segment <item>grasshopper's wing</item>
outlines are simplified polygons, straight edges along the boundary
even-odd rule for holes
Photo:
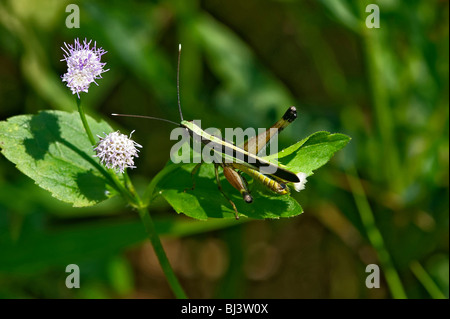
[[[272,127],[268,129],[264,132],[247,140],[244,145],[239,146],[249,153],[257,155],[263,151],[270,140],[285,128],[297,118],[297,111],[295,107],[291,105],[280,120],[277,121]]]
[[[297,183],[299,180],[296,174],[276,164],[274,164],[254,154],[249,152],[244,149],[226,141],[219,137],[210,135],[194,123],[189,121],[182,121],[182,126],[186,128],[191,136],[199,139],[208,148],[213,150],[218,156],[222,158],[221,162],[226,164],[237,163],[244,165],[252,169],[258,170],[262,173],[272,175],[289,182]],[[290,110],[295,111],[295,107],[291,107]]]
[[[265,148],[268,142],[297,118],[297,111],[295,107],[291,105],[287,110],[280,120],[279,120],[270,128],[258,135],[249,139],[242,147],[246,151],[250,154],[256,155],[262,152]],[[274,174],[268,174],[287,182],[297,183],[299,180],[297,175],[278,163],[269,162],[263,158],[259,157],[255,164],[243,163],[241,164],[251,169],[255,169],[259,170],[262,166],[271,169],[276,169]]]

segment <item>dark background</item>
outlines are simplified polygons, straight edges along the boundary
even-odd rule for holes
[[[110,70],[82,98],[90,115],[103,118],[126,134],[136,129],[133,138],[144,147],[130,175],[141,191],[166,162],[173,142],[168,139],[172,126],[155,121],[110,117],[110,113],[144,114],[178,121],[176,98],[176,66],[178,43],[183,45],[181,68],[181,97],[185,119],[202,119],[202,127],[267,127],[280,117],[289,105],[297,105],[300,118],[280,136],[280,146],[287,146],[318,130],[345,133],[353,138],[349,145],[308,179],[306,190],[294,195],[305,210],[302,215],[290,219],[236,223],[216,221],[185,223],[189,219],[174,212],[162,199],[151,209],[174,269],[190,298],[387,298],[406,296],[414,299],[449,296],[449,189],[448,1],[371,1],[380,5],[380,30],[365,27],[367,1],[253,1],[59,1],[0,1],[0,119],[47,109],[76,111],[75,99],[59,78],[66,71],[61,46],[77,37],[93,39],[108,52],[102,59]],[[0,163],[0,298],[173,298],[136,213],[115,198],[91,208],[77,209],[57,201],[2,157]],[[81,267],[81,289],[65,288],[65,266],[74,263]],[[365,267],[372,262],[381,266],[381,288],[367,290]],[[66,6],[72,2],[80,6],[80,29],[65,28]]]

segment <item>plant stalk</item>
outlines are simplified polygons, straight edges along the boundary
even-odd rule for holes
[[[159,261],[161,267],[173,292],[178,299],[188,299],[183,289],[174,273],[166,254],[162,245],[159,237],[156,232],[154,224],[149,212],[143,207],[138,208],[139,215],[143,223],[148,236],[152,244],[155,253]]]
[[[89,139],[92,145],[96,145],[96,141],[88,124],[84,110],[81,103],[81,98],[76,98],[77,106],[80,116],[82,122]]]
[[[445,299],[447,298],[430,276],[418,261],[413,261],[410,265],[410,269],[428,292],[432,298],[437,299]]]
[[[146,208],[152,199],[149,198],[144,206],[135,189],[127,173],[124,173],[124,185],[119,179],[116,173],[110,169],[107,171],[119,192],[130,205],[137,208],[140,217],[144,225],[146,231],[162,269],[175,296],[179,299],[186,299],[187,297],[177,278],[174,273],[155,228],[152,218]],[[81,120],[85,130],[92,145],[96,145],[96,141],[88,124],[84,110],[81,103],[81,99],[77,98],[77,105]],[[153,185],[150,195],[152,195],[154,187],[158,181],[167,171],[163,169],[159,177],[153,179],[151,185]]]
[[[387,282],[392,295],[396,299],[406,299],[407,297],[402,283],[393,263],[390,255],[386,247],[381,233],[376,225],[374,216],[371,208],[356,170],[355,168],[351,169],[352,174],[348,174],[347,177],[359,214],[370,243],[376,251],[384,273]]]

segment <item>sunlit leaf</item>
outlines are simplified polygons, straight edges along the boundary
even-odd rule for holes
[[[203,164],[199,171],[195,177],[195,189],[191,190],[192,185],[191,172],[196,164],[188,164],[186,165],[181,165],[166,176],[157,186],[157,191],[159,195],[163,196],[178,213],[183,213],[190,217],[203,220],[211,217],[216,218],[234,218],[234,210],[230,204],[219,191],[216,183],[213,164]],[[295,216],[302,213],[302,208],[294,199],[287,195],[279,196],[268,192],[256,183],[251,183],[250,188],[255,199],[250,205],[243,201],[242,197],[239,192],[230,185],[225,179],[220,170],[221,182],[224,191],[235,204],[240,214],[257,219],[287,217]]]
[[[78,113],[70,113],[59,111],[43,111],[36,115],[21,115],[10,118],[6,121],[0,122],[0,145],[2,154],[17,166],[20,171],[31,178],[41,187],[51,192],[54,197],[65,202],[72,203],[75,207],[90,206],[107,199],[112,194],[109,180],[97,158],[93,157],[95,154],[82,125]],[[111,132],[112,128],[104,121],[98,122],[88,117],[88,121],[94,134],[100,134],[104,132]]]
[[[224,196],[220,193],[216,184],[213,164],[203,164],[198,173],[194,176],[195,182],[195,189],[191,191],[192,181],[191,172],[196,164],[185,164],[170,172],[157,186],[157,191],[159,195],[163,196],[178,213],[183,213],[190,217],[203,220],[210,217],[217,218],[234,218],[234,211],[231,205]],[[343,148],[351,140],[348,136],[341,134],[331,134],[327,132],[317,132],[277,154],[279,162],[295,173],[302,172],[311,175],[314,170],[320,167],[330,160],[334,153]],[[250,188],[254,201],[249,204],[244,202],[239,192],[231,186],[221,174],[221,184],[225,192],[235,204],[240,214],[255,219],[290,217],[300,215],[303,211],[299,203],[289,195],[278,195],[268,190],[258,182],[250,183]],[[272,156],[272,160],[276,157]]]
[[[337,133],[333,134],[326,132],[317,132],[283,150],[274,156],[267,157],[271,159],[277,158],[280,163],[294,172],[303,172],[311,175],[313,171],[319,168],[328,162],[335,153],[347,145],[351,138],[343,134]]]

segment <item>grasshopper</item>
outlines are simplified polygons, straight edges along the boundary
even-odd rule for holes
[[[268,161],[263,157],[258,156],[271,139],[284,129],[297,118],[297,109],[293,106],[289,107],[281,119],[264,132],[247,140],[244,144],[238,146],[219,137],[206,132],[199,126],[192,121],[184,120],[181,108],[179,82],[179,77],[181,50],[181,45],[179,45],[177,73],[177,94],[178,106],[181,122],[177,123],[166,119],[140,115],[118,114],[111,114],[114,116],[119,116],[134,117],[159,120],[171,123],[181,127],[187,131],[191,138],[201,142],[206,147],[213,149],[218,155],[219,160],[214,162],[216,182],[219,190],[225,198],[231,205],[235,213],[235,218],[239,220],[239,213],[234,203],[223,190],[219,175],[219,167],[221,167],[224,175],[227,180],[233,187],[239,191],[246,203],[253,203],[253,198],[250,193],[247,182],[242,173],[245,173],[254,179],[259,181],[267,188],[276,193],[282,195],[289,194],[290,190],[288,184],[293,186],[296,191],[304,189],[307,175],[304,173],[294,173],[281,165],[272,163]],[[203,162],[199,162],[191,172],[192,182],[192,187],[185,189],[185,193],[188,189],[195,190],[195,181],[194,176],[198,171]]]

